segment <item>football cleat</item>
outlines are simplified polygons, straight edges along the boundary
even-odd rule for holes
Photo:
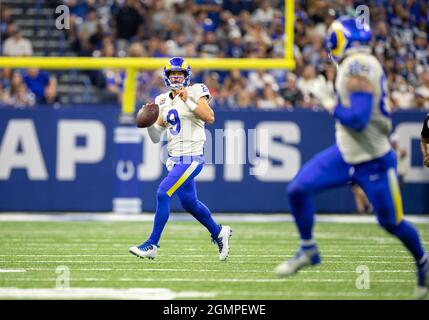
[[[417,267],[417,286],[415,292],[415,299],[420,300],[425,299],[429,292],[429,253],[426,253],[425,257],[423,258],[423,262],[419,265]]]
[[[221,230],[218,235],[217,238],[212,238],[212,242],[217,244],[219,249],[219,260],[224,262],[227,258],[229,253],[229,239],[232,235],[232,231],[230,227],[228,226],[222,226]]]
[[[138,246],[134,246],[130,248],[129,247],[129,252],[141,258],[155,259],[157,251],[159,247],[148,240],[142,244]]]
[[[275,271],[279,277],[285,277],[290,276],[296,273],[301,269],[307,266],[320,264],[321,260],[320,254],[316,246],[312,248],[304,250],[305,249],[300,248],[294,257],[288,261],[283,262],[277,267]]]

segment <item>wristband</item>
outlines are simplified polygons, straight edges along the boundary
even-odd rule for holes
[[[185,102],[185,103],[192,112],[196,109],[198,105],[189,99]]]

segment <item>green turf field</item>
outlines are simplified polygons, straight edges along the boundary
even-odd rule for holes
[[[67,266],[70,271],[70,288],[166,288],[177,294],[172,298],[215,299],[412,299],[415,283],[414,262],[399,242],[373,224],[317,223],[315,232],[324,262],[319,266],[304,270],[294,277],[286,279],[278,279],[273,272],[278,263],[292,256],[299,243],[293,223],[229,223],[233,229],[230,256],[226,262],[218,262],[217,247],[210,242],[209,234],[196,222],[170,221],[161,240],[159,254],[155,260],[142,260],[128,253],[128,247],[144,241],[151,230],[151,223],[147,222],[0,222],[0,272],[0,290],[6,288],[54,288],[57,280],[56,267]],[[370,289],[357,289],[356,281],[360,274],[356,273],[356,267],[364,265],[370,270]],[[417,224],[428,248],[429,224]],[[184,292],[195,292],[190,295],[179,295]]]

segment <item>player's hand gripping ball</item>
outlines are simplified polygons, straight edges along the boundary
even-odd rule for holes
[[[149,102],[144,105],[138,112],[136,118],[136,123],[137,127],[142,128],[144,128],[152,126],[157,120],[159,113],[159,106],[153,102]]]

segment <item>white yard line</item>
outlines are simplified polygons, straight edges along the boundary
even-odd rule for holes
[[[0,298],[39,299],[116,299],[149,300],[168,300],[178,298],[192,298],[213,297],[217,294],[208,292],[195,292],[191,291],[187,292],[179,292],[177,293],[165,288],[141,288],[125,289],[103,288],[90,288],[42,289],[30,289],[8,288],[0,288]]]
[[[77,263],[90,263],[107,264],[105,263],[114,264],[134,264],[139,263],[136,257],[134,261],[102,260],[46,260],[42,261],[34,260],[24,260],[16,261],[13,263],[26,264],[61,264],[68,263],[72,264]],[[357,264],[355,263],[364,264],[404,264],[409,265],[414,263],[410,257],[409,261],[364,261],[360,260],[342,261],[338,261],[332,260],[323,262],[324,265],[341,264]],[[271,260],[265,259],[262,261],[234,261],[230,260],[225,263],[227,264],[262,264],[279,263],[285,259]],[[140,262],[143,265],[146,263],[151,265],[170,264],[177,264],[177,261],[166,261],[158,260],[154,261],[148,260],[144,260]],[[217,263],[217,260],[180,260],[181,263],[190,263],[209,264]],[[281,256],[286,259],[286,256]]]
[[[117,257],[119,259],[126,257],[133,258],[128,254],[118,254],[114,255],[102,254],[65,254],[67,255],[59,254],[0,254],[0,257],[25,257],[44,258],[48,257],[55,258],[63,258],[86,257],[106,257],[113,258]],[[334,254],[332,255],[328,254],[324,254],[323,257],[328,258],[335,258],[358,259],[364,258],[386,259],[386,258],[410,260],[410,262],[412,258],[406,254],[394,256],[374,255],[356,255],[350,256]],[[290,252],[282,254],[232,254],[231,252],[231,257],[243,258],[260,257],[265,258],[269,257],[278,258],[278,257],[287,259],[286,258],[291,256]],[[185,258],[207,258],[208,256],[204,254],[187,254]],[[184,257],[184,255],[182,254],[165,253],[165,257]],[[99,262],[105,262],[104,260],[100,259]]]
[[[40,254],[34,253],[32,254],[0,254],[0,257],[32,257],[36,258],[47,257],[55,257],[57,258],[62,257],[66,258],[75,257],[108,257],[112,258],[116,257],[121,258],[126,257],[130,257],[130,254],[110,254],[112,255],[104,254],[44,254]],[[382,255],[355,255],[351,256],[343,255],[329,255],[323,254],[323,257],[334,258],[348,258],[346,259],[355,258],[379,258],[383,259],[385,258],[406,259],[410,259],[411,257],[407,255],[405,251],[403,255],[396,255],[392,256]],[[285,258],[290,256],[290,251],[286,253],[279,255]],[[173,254],[165,253],[166,256],[178,256]],[[187,255],[187,257],[195,257],[195,255]],[[209,257],[209,255],[200,255],[203,257]],[[346,251],[350,254],[350,249]],[[323,250],[324,253],[329,250]],[[353,251],[354,254],[357,251]]]
[[[71,271],[143,271],[166,272],[189,272],[189,269],[167,268],[71,268]],[[191,272],[198,272],[205,273],[209,272],[230,273],[255,273],[259,274],[262,272],[270,272],[274,273],[274,271],[270,269],[266,270],[254,270],[256,269],[248,270],[244,269],[236,270],[209,269],[192,269]],[[303,270],[299,272],[306,273],[351,273],[356,274],[356,271],[354,269],[346,270],[313,270]],[[415,270],[409,269],[405,270],[371,270],[371,273],[415,273]],[[56,268],[37,268],[31,267],[26,269],[29,271],[54,271]]]
[[[23,273],[27,271],[24,269],[0,269],[0,273]]]
[[[134,283],[149,282],[186,282],[184,283],[193,282],[222,282],[229,283],[233,282],[240,283],[272,283],[276,282],[280,283],[293,282],[304,282],[319,283],[323,282],[330,283],[354,283],[356,278],[348,279],[329,278],[325,279],[316,278],[312,279],[305,279],[294,277],[291,278],[279,279],[272,278],[268,279],[229,278],[225,279],[213,278],[205,278],[201,279],[189,278],[121,278],[117,279],[107,278],[73,278],[73,281],[78,282],[86,281],[87,282],[130,282]],[[371,283],[415,283],[414,279],[406,280],[408,279],[376,279],[378,280],[371,279]],[[31,278],[31,282],[55,282],[57,278]],[[3,282],[11,281],[12,282],[28,282],[29,278],[15,278],[13,279],[2,279]]]
[[[153,213],[148,213],[131,215],[112,213],[69,213],[47,214],[43,213],[39,214],[17,213],[2,213],[0,216],[0,221],[23,221],[27,222],[32,221],[134,221],[140,221],[153,222]],[[218,220],[224,222],[293,222],[293,217],[289,214],[262,214],[215,214],[214,217]],[[354,214],[317,214],[317,222],[352,223],[376,223],[376,218],[373,216],[358,216]],[[429,217],[421,215],[406,215],[407,220],[416,223],[429,223]],[[192,221],[195,219],[188,214],[172,214],[170,217],[171,220],[184,221]]]

